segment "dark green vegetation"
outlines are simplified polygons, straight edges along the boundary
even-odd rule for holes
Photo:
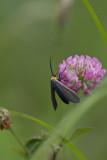
[[[0,105],[11,110],[23,112],[38,118],[47,123],[54,126],[60,121],[65,114],[72,110],[73,111],[76,106],[70,103],[69,105],[64,104],[59,98],[58,101],[58,108],[57,112],[54,112],[51,100],[50,85],[50,81],[51,75],[49,65],[50,55],[51,55],[53,63],[52,63],[54,70],[58,72],[58,66],[60,62],[68,57],[68,56],[78,54],[88,55],[92,57],[97,57],[103,64],[103,68],[107,68],[107,47],[93,19],[88,10],[82,1],[76,0],[70,9],[65,24],[62,29],[58,24],[58,17],[60,1],[56,0],[37,0],[33,1],[21,0],[16,1],[14,0],[5,0],[0,2]],[[102,100],[96,103],[80,121],[76,124],[74,128],[95,127],[95,129],[72,141],[74,145],[78,148],[87,159],[96,160],[107,160],[107,129],[106,125],[107,117],[107,99],[103,98]],[[33,122],[17,117],[13,117],[13,128],[19,137],[24,141],[30,137],[39,134],[43,127]],[[18,146],[17,142],[8,131],[0,132],[0,159],[6,160],[13,159],[17,160],[21,159],[18,155],[9,148],[9,146]],[[89,0],[90,3],[100,20],[107,34],[107,10],[106,8],[107,4],[106,0],[98,1]],[[76,159],[76,157],[66,145],[58,156],[62,157],[66,157],[67,160]],[[83,94],[79,94],[81,99],[89,99],[87,98],[83,98]]]

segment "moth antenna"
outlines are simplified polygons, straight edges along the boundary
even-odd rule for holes
[[[60,76],[63,72],[64,74],[65,69],[66,71],[66,66],[63,71],[58,75]]]
[[[50,67],[52,75],[53,75],[52,67],[51,60],[51,56],[50,59]]]

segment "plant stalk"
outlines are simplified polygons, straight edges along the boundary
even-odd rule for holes
[[[28,151],[24,145],[15,133],[11,127],[9,127],[9,129],[12,134],[20,145],[24,151],[26,156],[28,157],[29,156],[29,152]]]

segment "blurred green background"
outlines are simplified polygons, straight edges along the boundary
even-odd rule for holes
[[[50,92],[50,80],[51,76],[49,64],[50,55],[52,59],[52,64],[54,72],[59,71],[58,65],[69,56],[74,56],[75,54],[82,55],[88,55],[92,57],[96,57],[103,63],[103,68],[107,68],[107,48],[93,19],[83,2],[79,0],[75,0],[73,4],[70,7],[64,23],[62,24],[59,17],[62,5],[60,0],[9,0],[2,0],[0,3],[0,106],[6,107],[7,109],[26,113],[36,117],[49,124],[55,126],[69,110],[74,108],[74,104],[66,105],[57,97],[58,104],[58,108],[56,112],[53,109]],[[107,99],[105,98],[96,104],[81,120],[77,125],[77,127],[95,127],[95,129],[73,141],[73,143],[83,154],[88,160],[107,160],[107,129],[106,125],[107,119]],[[19,137],[24,141],[31,136],[39,134],[43,127],[34,122],[16,117],[12,117],[13,123],[12,127]],[[13,159],[18,160],[22,158],[11,150],[9,146],[18,146],[17,142],[8,131],[0,131],[0,160],[8,160]],[[96,0],[98,1],[89,0],[90,3],[100,20],[107,34],[107,1],[103,0]],[[75,156],[67,146],[65,146],[59,155],[59,159],[64,160],[77,160]]]

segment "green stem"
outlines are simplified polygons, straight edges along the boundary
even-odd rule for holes
[[[27,149],[26,149],[24,145],[20,140],[11,127],[9,127],[9,129],[12,134],[20,145],[23,149],[25,153],[25,154],[28,158],[29,154],[29,153]]]
[[[23,113],[17,112],[12,111],[11,113],[14,115],[25,118],[35,121],[40,124],[44,126],[49,129],[49,130],[54,131],[54,128],[49,125],[38,119]]]
[[[79,160],[86,160],[86,158],[73,146],[68,140],[67,144],[72,150],[76,155],[79,155],[77,156],[81,159]]]
[[[101,25],[100,21],[97,16],[95,12],[89,3],[88,0],[83,0],[84,3],[88,9],[92,16],[101,34],[106,45],[107,45],[107,36],[104,30],[102,25]]]

